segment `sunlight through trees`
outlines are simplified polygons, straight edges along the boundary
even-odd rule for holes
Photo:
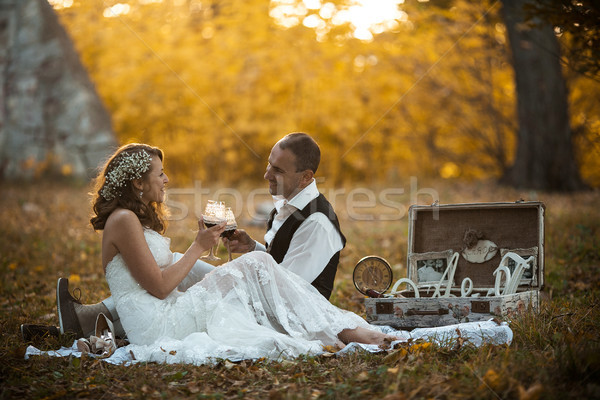
[[[121,142],[146,141],[164,148],[169,156],[166,164],[180,183],[197,179],[235,183],[260,178],[272,143],[290,131],[305,131],[315,135],[325,153],[319,175],[335,185],[350,181],[395,181],[411,176],[440,176],[444,178],[499,178],[515,159],[517,121],[514,74],[499,2],[470,2],[462,0],[430,2],[390,0],[375,3],[385,6],[383,14],[359,6],[376,2],[343,1],[249,0],[137,0],[50,0],[73,40],[113,119],[114,128]],[[599,82],[567,71],[571,120],[575,130],[575,150],[583,178],[591,185],[600,186]]]

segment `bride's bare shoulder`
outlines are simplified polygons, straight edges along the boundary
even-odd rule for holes
[[[118,208],[111,213],[106,221],[105,230],[108,228],[109,229],[114,226],[119,226],[121,227],[125,225],[128,226],[142,226],[136,214],[132,210],[122,208]]]

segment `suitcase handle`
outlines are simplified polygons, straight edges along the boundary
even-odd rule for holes
[[[449,310],[447,309],[441,308],[437,310],[420,310],[410,309],[406,311],[405,315],[409,316],[418,315],[440,315],[449,314]]]

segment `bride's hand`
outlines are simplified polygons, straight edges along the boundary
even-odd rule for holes
[[[221,233],[224,232],[226,226],[226,222],[207,228],[205,226],[202,217],[198,221],[198,225],[199,229],[196,236],[195,241],[204,251],[212,247],[218,243]]]

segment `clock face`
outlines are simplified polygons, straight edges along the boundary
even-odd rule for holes
[[[353,277],[354,285],[359,292],[366,294],[367,289],[372,289],[382,294],[389,288],[392,282],[392,271],[388,262],[381,257],[373,256],[367,256],[360,260],[354,268]]]

